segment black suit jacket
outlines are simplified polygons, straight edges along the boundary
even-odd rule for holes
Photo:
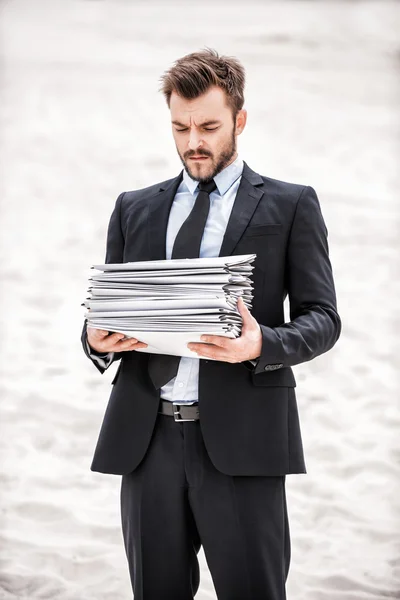
[[[258,175],[245,163],[241,181],[220,250],[220,256],[257,253],[253,271],[254,293],[252,313],[262,329],[262,352],[255,369],[248,361],[234,364],[200,359],[199,376],[200,425],[210,459],[218,470],[230,475],[280,475],[294,473],[306,473],[292,366],[310,360],[332,348],[340,335],[341,322],[337,312],[335,291],[328,251],[327,232],[316,193],[312,187],[285,182]],[[155,389],[148,373],[148,354],[137,351],[115,353],[114,360],[121,361],[115,377],[90,470],[108,473],[125,474],[135,469],[143,458],[150,443],[159,404],[160,391]],[[183,171],[177,177],[146,188],[120,194],[110,219],[105,263],[165,259],[166,232],[170,208],[182,177]],[[285,323],[283,303],[288,293],[290,304],[290,322]],[[81,336],[86,355],[86,324],[86,319]],[[100,373],[105,370],[93,361]]]

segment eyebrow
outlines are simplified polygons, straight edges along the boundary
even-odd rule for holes
[[[221,124],[221,121],[217,120],[208,120],[210,121],[206,121],[199,125],[201,126],[201,127],[218,124]],[[172,120],[172,124],[182,127],[187,127],[187,125],[185,125],[178,121],[174,120],[173,122]]]

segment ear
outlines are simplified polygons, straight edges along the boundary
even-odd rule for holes
[[[240,135],[244,129],[247,121],[247,111],[246,109],[242,109],[237,113],[236,118],[236,128],[235,133],[236,135]]]

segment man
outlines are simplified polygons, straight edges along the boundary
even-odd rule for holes
[[[272,179],[255,173],[237,154],[237,137],[244,130],[247,114],[243,107],[244,69],[236,59],[221,56],[209,49],[182,57],[162,78],[162,89],[170,110],[174,141],[184,169],[178,176],[143,189],[119,195],[108,228],[106,263],[175,258],[177,246],[192,257],[198,240],[198,257],[208,257],[257,253],[253,271],[254,295],[251,314],[240,298],[237,306],[244,320],[241,336],[236,339],[207,335],[201,343],[188,344],[200,358],[159,356],[141,351],[146,345],[137,340],[123,340],[124,335],[83,327],[82,342],[85,351],[101,373],[116,359],[120,363],[100,433],[91,470],[121,475],[121,510],[123,535],[135,600],[192,600],[199,586],[198,550],[202,545],[219,600],[283,600],[290,559],[290,539],[285,490],[285,475],[306,472],[295,393],[292,366],[312,359],[334,347],[341,330],[328,251],[327,232],[314,188]],[[284,323],[283,301],[288,293],[290,304],[290,322]]]

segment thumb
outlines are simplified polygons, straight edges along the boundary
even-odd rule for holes
[[[237,303],[237,306],[243,320],[243,327],[246,327],[251,325],[253,317],[252,316],[244,302],[242,297],[240,296]]]

